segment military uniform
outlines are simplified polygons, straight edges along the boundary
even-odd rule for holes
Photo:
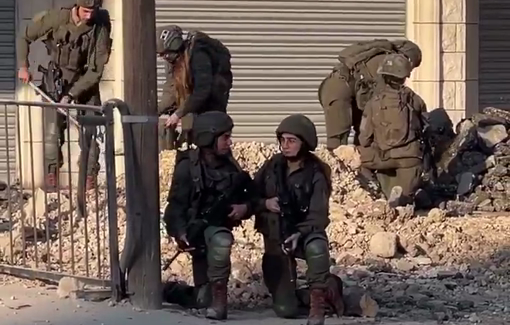
[[[182,135],[188,143],[193,141],[189,139],[193,116],[209,111],[217,111],[226,112],[230,91],[233,81],[230,60],[230,51],[218,40],[210,37],[205,33],[197,31],[191,31],[184,39],[182,29],[174,25],[159,27],[156,32],[157,52],[165,58],[170,65],[167,71],[166,81],[163,87],[163,93],[158,105],[158,114],[176,114],[178,118],[182,119]],[[180,55],[185,55],[190,58],[188,64],[190,71],[190,93],[183,103],[177,103],[173,72],[173,64]],[[159,133],[165,137],[166,132]]]
[[[332,150],[341,145],[347,144],[351,128],[353,126],[355,133],[354,143],[358,145],[359,128],[361,117],[360,103],[356,101],[356,94],[361,90],[370,93],[372,85],[376,82],[378,68],[387,53],[401,53],[407,56],[415,69],[421,62],[421,51],[417,45],[410,41],[403,41],[373,40],[354,44],[342,51],[339,56],[339,62],[328,76],[322,81],[318,91],[319,100],[324,110],[327,136],[327,147]]]
[[[18,38],[17,59],[20,68],[29,68],[28,56],[31,43],[43,38],[51,58],[50,66],[48,70],[57,69],[63,83],[63,89],[62,96],[67,96],[78,104],[101,105],[99,85],[106,64],[109,59],[111,47],[110,31],[111,27],[108,11],[97,8],[99,4],[99,0],[78,0],[77,5],[71,8],[52,9],[37,15],[27,27],[23,29]],[[53,109],[45,109],[45,161],[48,185],[52,187],[56,186],[58,170],[63,164],[61,148],[63,144],[66,118],[58,113]],[[91,146],[88,159],[87,182],[90,188],[99,169],[99,150],[95,141],[90,144],[83,139],[91,139],[95,134],[95,127],[85,127],[85,132],[80,133],[80,144]],[[76,24],[77,10],[79,6],[89,8],[95,8],[96,12],[90,23]],[[41,89],[47,91],[54,86],[52,80],[45,74]],[[52,98],[57,102],[61,98]],[[79,112],[84,115],[91,112]]]
[[[296,270],[295,257],[306,260],[308,267],[306,276],[310,287],[310,307],[308,324],[322,324],[324,320],[325,305],[329,302],[335,307],[337,314],[343,314],[341,294],[329,273],[330,261],[328,238],[325,230],[329,223],[329,198],[331,193],[330,168],[311,153],[317,147],[317,136],[314,124],[305,115],[291,115],[282,121],[276,132],[278,137],[285,133],[293,134],[303,140],[303,145],[297,159],[301,159],[301,167],[289,174],[287,163],[289,158],[281,154],[277,154],[264,164],[254,177],[258,195],[255,211],[255,229],[262,234],[264,239],[263,274],[265,283],[273,299],[273,308],[278,316],[288,318],[298,316],[298,299],[296,295],[295,274]],[[289,192],[288,213],[276,213],[266,209],[266,200],[278,196],[280,211],[284,211],[282,193]],[[296,251],[287,254],[282,243],[293,234],[298,237]]]
[[[363,168],[377,171],[377,178],[385,195],[389,200],[391,205],[396,206],[411,203],[411,199],[419,186],[423,169],[423,133],[426,123],[426,106],[421,97],[404,85],[405,80],[410,74],[412,68],[410,63],[404,55],[392,54],[386,56],[377,73],[384,78],[375,88],[374,94],[364,107],[359,139],[360,143],[359,149]]]
[[[227,315],[227,282],[231,271],[230,252],[234,240],[231,230],[240,223],[242,219],[249,218],[251,214],[250,195],[247,191],[251,183],[251,179],[248,174],[243,172],[230,154],[220,156],[216,153],[215,144],[220,135],[230,131],[233,127],[233,122],[227,114],[222,112],[206,112],[196,117],[193,127],[193,135],[198,149],[190,149],[185,152],[179,152],[170,190],[168,196],[168,204],[164,216],[167,231],[182,247],[183,235],[189,242],[190,246],[197,249],[192,252],[194,284],[198,289],[199,302],[208,307],[207,317],[213,319],[225,319]],[[234,219],[228,217],[230,204],[226,206],[214,216],[214,220],[208,219],[202,214],[216,205],[220,197],[229,191],[235,191],[231,204],[246,204],[247,210],[245,214]],[[249,179],[249,183],[243,183],[238,189],[235,181],[242,173]],[[210,303],[208,295],[209,284],[212,292],[212,303]],[[207,154],[211,159],[205,159]]]

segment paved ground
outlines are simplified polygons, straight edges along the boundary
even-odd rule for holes
[[[169,307],[164,310],[147,312],[136,310],[128,304],[111,307],[106,303],[93,303],[68,299],[58,299],[55,288],[49,287],[27,287],[27,283],[4,283],[0,288],[0,325],[41,325],[45,324],[54,325],[136,325],[142,324],[159,325],[197,325],[221,323],[207,320],[203,318],[189,315],[180,310]],[[275,318],[271,310],[261,312],[245,312],[235,311],[231,312],[228,323],[234,325],[255,325],[259,324],[272,325],[291,325],[305,324],[307,320],[284,320]],[[420,323],[416,322],[396,322],[388,321],[383,322],[367,319],[339,319],[334,318],[326,320],[329,325],[338,324],[381,324],[404,325],[431,325],[437,322]]]

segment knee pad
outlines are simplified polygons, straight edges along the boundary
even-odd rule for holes
[[[229,259],[230,257],[231,248],[233,244],[233,235],[225,231],[215,233],[212,237],[209,244],[210,258],[216,261],[224,261]]]
[[[313,257],[327,254],[328,256],[329,254],[329,249],[327,241],[321,238],[315,238],[308,242],[305,247],[305,253],[307,257]]]
[[[295,318],[297,317],[299,312],[298,307],[297,305],[294,306],[290,304],[273,304],[273,309],[277,317],[290,319]]]

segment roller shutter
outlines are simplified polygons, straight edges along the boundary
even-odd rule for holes
[[[228,110],[235,120],[236,126],[234,134],[237,139],[273,142],[275,127],[289,113],[300,112],[306,114],[316,123],[321,138],[325,133],[324,118],[317,96],[317,90],[322,80],[331,70],[341,49],[357,41],[379,38],[399,39],[405,36],[405,0],[365,0],[349,1],[345,0],[327,1],[316,0],[306,1],[242,1],[156,0],[156,25],[177,24],[184,28],[193,28],[201,30],[222,41],[231,50],[234,79]],[[164,64],[159,63],[159,85],[164,82]]]
[[[481,108],[488,106],[510,109],[510,1],[492,0],[485,0],[480,1],[479,22],[479,103]]]
[[[16,12],[15,7],[16,5],[15,0],[2,0],[0,3],[0,99],[15,99],[16,72],[15,53],[15,20]],[[11,176],[15,176],[16,156],[15,150],[16,142],[15,130],[16,124],[16,111],[14,107],[10,107],[4,108],[4,105],[0,105],[0,178],[4,181],[9,169],[11,172]]]

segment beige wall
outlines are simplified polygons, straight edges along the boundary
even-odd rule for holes
[[[27,107],[21,107],[20,112],[20,135],[22,143],[21,154],[21,166],[17,166],[22,172],[24,186],[32,186],[32,169],[34,172],[34,186],[38,187],[43,184],[42,136],[42,110],[36,107],[30,109],[32,120],[33,156],[30,153],[29,119]],[[110,60],[106,68],[100,85],[101,97],[103,101],[113,98],[122,98],[122,50],[122,38],[117,36],[122,34],[121,17],[121,7],[122,1],[116,0],[104,0],[103,7],[109,10],[112,21],[112,37],[114,41]],[[17,28],[18,32],[27,25],[35,14],[46,9],[71,6],[76,2],[72,0],[24,0],[17,2]],[[45,49],[41,42],[32,43],[29,60],[36,84],[40,81],[41,75],[36,72],[38,64],[45,65],[48,61]],[[77,140],[78,136],[76,128],[71,128],[71,168],[74,183],[77,179],[77,164],[79,149]],[[18,84],[17,100],[40,100],[30,88]],[[61,183],[65,186],[68,182],[68,165],[67,144],[63,148],[64,156],[64,164],[61,175]],[[122,164],[117,168],[119,172],[123,171]],[[120,141],[115,144],[120,147]],[[30,163],[33,157],[34,161]]]
[[[421,66],[413,73],[410,84],[426,101],[429,111],[438,107],[444,107],[448,112],[454,123],[478,110],[478,0],[408,0],[408,13],[407,36],[421,47],[423,54],[423,61]]]

